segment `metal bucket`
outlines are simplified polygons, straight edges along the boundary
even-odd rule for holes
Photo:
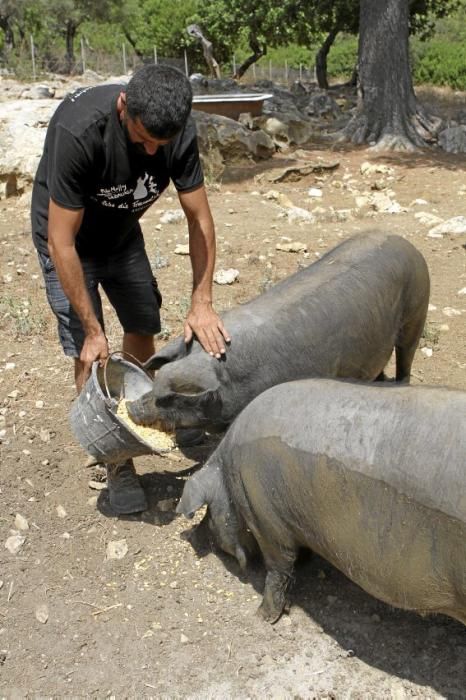
[[[98,362],[93,363],[91,374],[77,399],[73,402],[70,413],[70,422],[73,433],[83,448],[94,457],[105,463],[119,463],[129,458],[147,454],[154,454],[154,449],[137,435],[116,413],[119,401],[123,398],[135,400],[152,389],[152,380],[144,370],[113,353],[102,368]]]

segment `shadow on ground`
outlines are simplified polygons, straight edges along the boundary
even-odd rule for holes
[[[420,685],[430,686],[446,698],[463,699],[466,685],[466,628],[458,622],[444,616],[421,617],[417,614],[393,608],[370,596],[322,558],[305,551],[298,559],[293,583],[288,596],[290,607],[298,607],[316,623],[344,649],[348,655],[355,656],[365,663],[384,672]],[[265,571],[261,562],[256,560],[244,575],[235,560],[221,552],[214,546],[205,518],[198,526],[187,530],[183,534],[201,558],[213,551],[222,561],[228,570],[242,581],[251,583],[258,593],[262,594],[265,576]]]

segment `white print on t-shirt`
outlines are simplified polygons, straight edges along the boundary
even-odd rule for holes
[[[71,102],[75,102],[77,99],[88,91],[92,89],[92,85],[87,87],[79,88],[73,93],[69,96],[69,98]]]
[[[92,198],[102,206],[111,208],[126,209],[131,209],[135,211],[146,208],[160,196],[160,192],[154,177],[146,172],[142,176],[138,178],[135,189],[128,188],[126,184],[116,185],[108,187],[101,187]],[[115,202],[115,200],[120,200],[125,198],[125,201]],[[130,197],[132,195],[132,206]]]
[[[96,192],[96,197],[101,198],[105,200],[111,200],[119,198],[126,197],[132,193],[132,190],[127,188],[126,184],[122,184],[106,188],[102,188]]]
[[[152,194],[159,195],[157,184],[153,177],[145,172],[143,176],[138,178],[136,188],[133,195],[134,200],[140,200],[145,198],[149,196],[149,192]]]

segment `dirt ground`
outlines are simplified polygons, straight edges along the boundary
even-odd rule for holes
[[[296,698],[466,698],[466,629],[459,623],[442,616],[426,618],[390,607],[369,596],[322,559],[311,556],[299,563],[290,596],[291,610],[272,627],[255,616],[265,576],[259,564],[243,577],[233,561],[218,552],[194,524],[173,512],[188,473],[207,458],[216,441],[165,457],[151,456],[135,459],[151,506],[142,516],[114,518],[106,506],[106,491],[91,490],[88,482],[103,480],[100,469],[85,467],[86,455],[71,434],[67,416],[74,397],[72,366],[61,354],[31,240],[27,196],[0,202],[1,287],[0,408],[2,461],[0,487],[0,695],[9,698],[37,697]],[[333,149],[317,144],[306,153],[312,162],[339,162],[337,169],[313,174],[292,182],[269,182],[276,168],[291,163],[283,156],[264,165],[231,169],[222,183],[208,186],[218,234],[218,269],[236,268],[240,274],[234,285],[215,285],[215,305],[220,311],[244,302],[353,234],[377,227],[406,236],[426,256],[432,279],[431,307],[423,343],[428,349],[415,355],[412,383],[442,384],[466,390],[466,295],[457,293],[466,287],[466,236],[427,237],[430,227],[414,214],[424,211],[444,219],[465,214],[466,178],[464,157],[437,155],[372,157],[367,150]],[[143,224],[150,257],[164,297],[163,334],[157,347],[181,332],[190,294],[190,258],[174,254],[176,244],[188,242],[185,223],[159,225],[161,211],[178,208],[176,196],[169,192],[145,215]],[[270,190],[285,194],[296,206],[320,210],[317,224],[288,223]],[[404,210],[399,213],[377,213],[368,206],[357,209],[355,195],[388,190]],[[24,543],[14,555],[3,545],[27,524]],[[275,245],[289,240],[307,245],[307,253],[280,252]],[[108,333],[113,351],[120,348],[118,325],[109,311]],[[121,560],[107,557],[107,545],[115,540],[128,548]],[[390,171],[362,175],[363,162],[389,167]],[[322,198],[308,198],[309,187],[321,188]]]

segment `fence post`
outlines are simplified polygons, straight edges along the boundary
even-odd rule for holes
[[[236,75],[236,57],[234,53],[233,56],[232,61],[233,75]]]
[[[189,77],[188,61],[186,48],[184,51],[184,52],[185,72],[187,77]]]
[[[85,49],[83,37],[81,37],[80,42],[81,48],[82,68],[83,73],[85,72],[86,68],[86,64]]]
[[[302,65],[300,62],[299,67],[299,80],[302,81]]]
[[[256,66],[254,62],[252,66],[253,70],[253,76],[255,82],[256,80]]]
[[[285,61],[285,82],[288,83],[288,63],[286,58]]]
[[[34,82],[36,79],[36,72],[35,55],[35,51],[33,35],[31,34],[30,36],[31,54],[33,76],[33,78]]]
[[[127,74],[127,68],[126,53],[126,49],[124,41],[122,44],[122,50],[123,66],[123,70],[124,74]]]
[[[154,63],[156,64],[158,63],[157,56],[157,49],[155,45],[154,48]]]
[[[272,83],[273,72],[272,71],[272,61],[273,60],[269,59],[269,78]]]

